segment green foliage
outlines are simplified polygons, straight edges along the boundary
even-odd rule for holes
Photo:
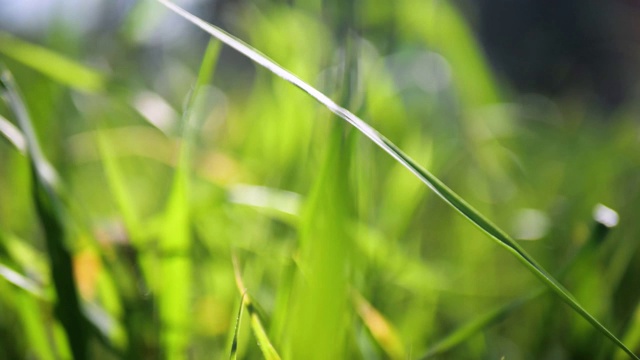
[[[171,22],[157,2],[141,2],[125,20],[118,38],[109,33],[100,38],[121,51],[83,55],[60,48],[55,36],[40,45],[5,32],[0,35],[0,59],[15,76],[3,70],[0,113],[0,140],[0,353],[0,357],[51,359],[170,358],[292,359],[519,358],[637,358],[640,343],[637,253],[640,149],[633,107],[620,109],[607,125],[599,121],[588,105],[572,99],[519,98],[494,78],[466,20],[451,2],[401,0],[393,7],[371,0],[360,7],[339,2],[296,1],[288,5],[259,2],[234,14],[232,33],[241,33],[251,46],[165,0],[157,0],[215,37],[207,46],[190,38],[169,38],[158,61],[129,54]],[[609,235],[599,214],[593,223],[588,212],[600,201],[618,210],[621,224]],[[378,39],[393,24],[393,48]],[[251,59],[257,66],[232,64],[238,55]],[[242,55],[221,52],[223,42]],[[109,72],[86,66],[88,58]],[[500,247],[483,240],[489,235]]]

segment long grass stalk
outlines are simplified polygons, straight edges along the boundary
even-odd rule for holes
[[[244,283],[237,258],[234,253],[232,258],[235,280],[239,292],[241,293],[242,299],[241,307],[245,307],[250,317],[251,327],[256,338],[261,351],[265,360],[280,360],[281,358],[270,340],[266,330],[260,317],[254,306],[254,301],[250,295]],[[235,330],[234,341],[237,348],[237,332],[240,324],[238,323]],[[238,348],[234,349],[232,344],[232,356],[235,356]],[[242,315],[239,312],[239,317]]]
[[[26,140],[27,151],[33,174],[33,186],[32,195],[35,203],[38,216],[44,229],[47,251],[49,258],[54,286],[57,294],[56,307],[56,313],[65,331],[74,359],[79,360],[88,358],[88,327],[82,311],[76,284],[74,279],[71,253],[67,248],[65,242],[65,217],[62,203],[58,193],[58,178],[56,172],[43,155],[27,109],[13,78],[9,71],[5,69],[0,69],[0,92],[17,119],[20,128]]]
[[[517,258],[518,260],[556,294],[595,328],[624,350],[631,358],[640,360],[635,354],[610,331],[577,302],[570,292],[566,289],[540,265],[518,244],[505,232],[494,224],[449,188],[435,176],[419,165],[390,141],[383,136],[367,123],[351,112],[336,103],[327,96],[302,80],[255,49],[217,27],[206,22],[167,0],[156,0],[169,9],[236,50],[256,63],[304,91],[332,112],[350,124],[354,127],[411,172],[448,204]]]
[[[526,294],[510,302],[472,319],[442,339],[428,350],[428,352],[421,358],[425,359],[434,357],[450,350],[482,331],[498,323],[506,318],[515,311],[530,302],[548,293],[548,287],[541,287]],[[563,278],[577,264],[594,252],[607,236],[611,228],[617,225],[617,214],[612,210],[601,205],[597,206],[591,233],[588,239],[575,255],[571,257],[563,267],[557,274],[557,278]]]
[[[159,294],[160,314],[163,325],[162,337],[168,359],[182,359],[185,355],[189,341],[190,325],[190,315],[184,313],[189,307],[191,292],[192,263],[189,258],[191,246],[189,203],[191,154],[193,150],[197,126],[194,113],[197,106],[197,98],[202,87],[208,83],[216,63],[218,52],[220,47],[218,42],[212,40],[206,51],[202,61],[199,74],[195,85],[188,97],[183,116],[183,123],[182,140],[176,172],[166,209],[164,230],[160,242],[161,257],[160,264],[163,279]]]

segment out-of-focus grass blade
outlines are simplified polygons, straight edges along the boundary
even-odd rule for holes
[[[462,101],[469,106],[478,106],[496,103],[499,98],[498,90],[485,59],[482,54],[481,48],[475,39],[464,18],[453,2],[430,0],[416,2],[408,0],[399,0],[397,4],[397,16],[400,22],[399,31],[411,36],[419,36],[428,42],[431,48],[444,56],[451,65],[455,75],[453,80]]]
[[[35,70],[60,84],[68,86],[73,89],[93,94],[98,93],[106,93],[119,84],[119,79],[102,73],[61,54],[46,48],[17,38],[7,33],[0,31],[0,53],[22,64]],[[160,123],[156,119],[150,118],[145,110],[151,101],[158,101],[153,106],[167,105],[159,102],[161,98],[150,96],[149,92],[143,92],[134,97],[129,98],[129,93],[125,87],[117,88],[125,95],[122,99],[136,109],[145,120],[166,134],[172,134],[173,119]],[[4,132],[0,126],[0,132]],[[113,91],[110,95],[114,95]]]
[[[355,132],[346,133],[343,126],[332,125],[321,165],[304,208],[300,222],[299,268],[292,291],[289,332],[289,344],[286,351],[287,357],[309,359],[328,359],[345,357],[342,341],[346,336],[345,320],[348,316],[348,271],[352,240],[349,230],[350,207],[352,203],[348,176],[336,176],[336,174],[348,174],[355,137]]]
[[[249,314],[253,332],[258,342],[261,352],[266,360],[279,360],[281,359],[278,353],[272,344],[263,325],[258,313],[253,306],[253,300],[248,293],[241,275],[237,259],[234,254],[232,258],[235,278],[237,287],[243,298],[243,304],[246,308]]]
[[[454,331],[429,349],[427,353],[423,356],[424,359],[439,355],[461,344],[473,336],[485,329],[498,323],[507,317],[514,311],[529,302],[539,297],[547,292],[548,288],[542,287],[509,303],[481,315],[473,319]],[[562,278],[572,267],[593,252],[596,247],[601,244],[608,234],[610,229],[617,225],[618,214],[613,210],[608,208],[603,205],[597,205],[594,211],[594,221],[591,233],[589,237],[585,243],[575,255],[566,264],[558,273],[558,277]]]
[[[26,141],[20,130],[16,128],[13,124],[6,119],[0,115],[0,133],[14,146],[22,153],[26,153]]]
[[[43,298],[45,295],[43,290],[37,283],[6,266],[0,263],[0,277],[4,278],[7,281],[29,293],[39,298]]]
[[[112,148],[112,145],[101,130],[96,132],[97,147],[102,161],[101,162],[107,179],[107,183],[113,196],[117,207],[118,208],[130,237],[134,244],[138,244],[142,231],[140,223],[133,202],[134,198],[127,190],[125,180]]]
[[[248,45],[220,29],[202,20],[167,0],[156,0],[163,5],[249,58],[256,63],[280,77],[303,90],[338,116],[353,126],[410,171],[448,204],[510,252],[565,302],[597,329],[614,342],[634,359],[640,359],[630,350],[612,333],[579,304],[570,293],[532,258],[510,237],[471,206],[432,174],[417,164],[408,156],[364,121],[348,110],[340,106],[328,97],[293,74]]]
[[[41,285],[8,267],[0,263],[0,277],[6,280],[16,286],[16,291],[13,291],[13,295],[16,300],[15,305],[22,322],[23,329],[29,344],[29,352],[34,355],[39,359],[54,360],[56,356],[49,341],[47,334],[49,330],[49,325],[42,315],[41,306],[43,301],[49,301],[46,297],[45,292]],[[5,238],[0,231],[0,246]]]
[[[229,198],[230,202],[253,207],[273,217],[287,222],[292,225],[296,225],[298,218],[302,200],[299,194],[287,191],[260,186],[242,185],[238,184],[233,186],[229,190]]]
[[[518,299],[498,308],[494,309],[475,318],[460,327],[433,346],[429,350],[423,357],[424,359],[439,355],[461,344],[485,329],[499,322],[507,317],[511,312],[530,300],[536,298],[541,294],[545,293],[544,289],[539,290],[527,296]]]
[[[88,339],[86,322],[81,309],[78,293],[73,274],[73,267],[70,253],[65,245],[64,217],[62,204],[57,192],[58,185],[56,173],[44,157],[42,153],[26,107],[10,73],[5,69],[0,69],[0,91],[3,97],[16,116],[20,127],[26,139],[28,154],[34,176],[33,183],[33,195],[38,215],[43,225],[54,286],[57,294],[56,307],[57,315],[66,333],[74,359],[78,360],[87,358]]]
[[[640,350],[640,305],[638,305],[635,310],[630,323],[630,328],[626,332],[624,337],[624,341],[630,345],[632,349]],[[615,360],[622,360],[625,356],[622,351],[618,351],[615,355]]]
[[[41,260],[36,252],[23,242],[0,230],[0,254],[7,257],[8,267],[0,262],[0,277],[16,286],[16,291],[12,292],[14,297],[16,309],[21,320],[25,335],[29,345],[29,355],[35,355],[38,359],[53,360],[60,356],[60,350],[56,351],[49,334],[52,329],[53,322],[47,319],[48,315],[42,311],[44,302],[48,307],[53,301],[53,294],[49,287],[37,280],[44,280],[45,276],[39,272]],[[22,275],[14,268],[21,268],[24,273],[35,274],[35,279]],[[35,262],[39,265],[32,266]]]
[[[55,79],[61,83],[68,85],[76,89],[91,92],[95,92],[103,90],[107,84],[107,78],[98,72],[45,48],[19,39],[5,32],[0,32],[0,53],[1,53]]]
[[[216,62],[220,47],[219,42],[212,39],[204,55],[195,87],[189,95],[183,116],[182,142],[176,171],[171,191],[165,212],[165,226],[160,240],[162,285],[159,289],[160,316],[162,323],[162,337],[167,359],[181,359],[185,357],[189,341],[190,315],[184,311],[190,308],[189,303],[191,296],[191,262],[190,256],[191,242],[189,216],[189,203],[190,159],[193,148],[197,126],[194,115],[197,105],[198,90],[209,81]]]
[[[359,293],[353,290],[353,300],[356,310],[375,340],[391,359],[405,359],[407,358],[404,346],[392,324]]]
[[[238,340],[239,332],[241,320],[243,313],[244,306],[245,306],[244,302],[246,293],[242,295],[235,326],[233,338],[232,341],[230,353],[230,360],[237,360]]]

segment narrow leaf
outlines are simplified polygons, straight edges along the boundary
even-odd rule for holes
[[[398,334],[392,324],[357,291],[353,291],[353,301],[357,312],[372,335],[375,340],[385,352],[390,359],[407,359],[406,352]]]
[[[86,321],[83,315],[75,281],[73,275],[73,267],[70,253],[65,244],[65,235],[63,206],[58,193],[58,179],[55,171],[42,154],[29,114],[11,74],[6,69],[2,69],[0,76],[0,91],[3,97],[16,116],[20,127],[26,139],[28,154],[34,176],[32,192],[38,215],[43,226],[54,286],[57,294],[56,308],[58,317],[66,333],[74,359],[78,360],[87,358],[88,341]]]
[[[192,263],[188,257],[191,249],[191,239],[189,217],[189,189],[191,157],[197,128],[194,115],[199,91],[209,80],[216,62],[218,53],[220,47],[218,42],[212,40],[205,53],[195,87],[189,95],[183,115],[183,125],[182,142],[177,167],[171,191],[165,212],[165,222],[164,231],[160,240],[162,279],[162,286],[159,293],[160,313],[163,324],[162,336],[168,359],[180,359],[185,356],[189,340],[189,316],[185,316],[184,310],[189,308],[189,301],[191,297],[191,277]]]
[[[234,254],[232,258],[235,278],[237,287],[243,298],[243,303],[249,314],[253,332],[258,342],[261,352],[266,360],[279,360],[281,359],[278,353],[272,344],[263,325],[258,313],[253,305],[253,301],[251,297],[248,293],[241,275],[237,259]]]
[[[245,304],[244,303],[246,294],[245,292],[242,296],[240,305],[238,311],[238,313],[234,330],[234,333],[231,346],[230,355],[230,360],[236,360],[237,358],[238,342],[239,330]]]
[[[556,294],[592,325],[615,343],[634,359],[640,359],[629,349],[612,333],[579,304],[570,293],[532,258],[512,239],[503,231],[491,222],[460,197],[437,178],[418,164],[364,121],[348,110],[340,106],[328,97],[319,91],[250,46],[220,29],[202,20],[167,0],[156,0],[163,5],[249,58],[254,62],[301,89],[326,107],[332,112],[353,126],[405,167],[447,203],[511,253]]]
[[[423,358],[424,359],[439,355],[461,344],[465,341],[487,328],[500,322],[522,306],[547,293],[548,287],[541,287],[508,303],[487,312],[471,320],[457,329],[430,348]],[[617,224],[617,213],[613,210],[599,204],[595,207],[591,234],[587,240],[579,250],[564,266],[557,274],[558,278],[562,278],[578,263],[593,253],[596,247],[601,244],[608,234],[610,229]]]
[[[16,149],[22,153],[26,153],[26,141],[20,130],[16,128],[13,124],[6,119],[0,115],[0,132]]]
[[[57,53],[45,48],[19,39],[5,32],[0,32],[0,53],[24,64],[62,83],[77,89],[89,92],[94,92],[102,90],[106,87],[107,82],[107,78],[95,70],[89,68]]]

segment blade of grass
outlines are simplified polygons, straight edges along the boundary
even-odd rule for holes
[[[56,313],[65,330],[74,359],[78,360],[87,358],[88,343],[87,326],[82,311],[75,281],[73,275],[73,267],[70,253],[64,242],[65,236],[63,206],[57,192],[58,186],[56,173],[44,157],[42,153],[26,107],[11,74],[5,69],[0,69],[0,89],[2,96],[14,113],[25,137],[33,175],[33,195],[38,215],[44,229],[46,244],[52,272],[53,281],[57,296],[56,305]]]
[[[108,82],[106,76],[96,71],[67,58],[57,53],[40,46],[21,40],[5,32],[0,32],[0,53],[24,64],[60,82],[76,89],[88,92],[97,92],[105,89]]]
[[[240,325],[243,313],[245,298],[246,294],[245,292],[242,296],[238,311],[238,313],[234,330],[234,333],[231,346],[230,355],[230,360],[236,360],[237,358],[238,340]]]
[[[143,231],[133,202],[134,198],[127,189],[125,178],[118,163],[111,144],[103,132],[99,130],[96,132],[97,148],[100,155],[101,163],[106,176],[109,189],[113,195],[117,207],[121,215],[132,242],[137,245],[140,245],[139,241]]]
[[[209,81],[217,59],[220,47],[219,42],[212,40],[205,52],[195,86],[188,98],[183,116],[182,142],[174,180],[165,212],[165,226],[160,242],[161,258],[160,262],[162,279],[162,284],[159,295],[160,313],[163,327],[162,334],[167,359],[179,359],[184,358],[189,342],[190,315],[185,314],[185,309],[190,309],[189,302],[191,295],[191,274],[192,266],[190,258],[191,240],[189,214],[189,190],[191,155],[197,128],[194,115],[199,91]]]
[[[348,315],[348,269],[352,240],[349,231],[349,222],[351,199],[348,177],[334,175],[348,173],[351,159],[349,155],[353,150],[355,132],[345,134],[344,127],[333,124],[329,137],[323,160],[302,213],[299,227],[300,231],[299,262],[300,271],[296,275],[292,294],[289,331],[289,343],[287,356],[292,358],[315,359],[341,358],[345,356],[342,340],[346,337],[345,319]]]
[[[0,262],[0,277],[11,283],[17,287],[25,291],[38,298],[44,298],[45,296],[44,291],[39,284],[17,272],[13,270],[9,267],[4,265]]]
[[[0,115],[0,132],[19,152],[24,153],[26,152],[26,141],[20,130],[16,128],[13,124],[6,119]]]
[[[153,99],[151,92],[139,92],[136,97],[127,87],[123,86],[123,81],[108,74],[104,74],[69,57],[41,46],[26,41],[0,31],[0,53],[46,76],[60,84],[67,86],[73,89],[92,94],[108,94],[113,98],[126,103],[138,112],[147,122],[167,135],[173,135],[173,121],[159,123],[156,119],[151,119],[140,105],[146,100]]]
[[[50,301],[46,298],[44,289],[38,284],[32,280],[20,274],[8,267],[0,263],[0,277],[15,285],[18,291],[11,291],[16,300],[15,305],[22,323],[22,327],[27,340],[29,344],[29,353],[40,359],[52,360],[56,359],[56,355],[47,333],[50,331],[49,322],[45,320],[41,309],[43,303]],[[0,232],[0,242],[3,236]]]
[[[353,126],[410,171],[442,199],[516,257],[527,268],[565,302],[593,326],[625,351],[630,357],[640,360],[634,353],[623,344],[620,340],[578,303],[570,293],[532,258],[508,235],[481,214],[433,175],[416,163],[412,159],[360,118],[341,106],[319,91],[250,46],[220,29],[202,20],[167,0],[156,0],[169,9],[236,50],[261,66],[301,89],[326,107],[332,112]]]
[[[272,344],[263,325],[258,313],[253,305],[253,301],[246,288],[240,272],[238,261],[235,255],[232,255],[232,259],[235,279],[238,290],[243,295],[243,303],[250,316],[251,326],[254,334],[258,342],[261,352],[266,360],[279,360],[281,359],[278,353]]]
[[[638,305],[635,310],[632,316],[632,320],[630,322],[630,327],[625,332],[624,339],[627,343],[631,344],[632,348],[640,349],[640,305]],[[618,350],[614,355],[615,360],[622,360],[625,356],[622,351]]]
[[[407,355],[402,342],[396,330],[389,321],[358,292],[354,290],[352,296],[355,309],[375,340],[385,352],[390,359],[406,359]]]
[[[500,322],[522,306],[547,293],[549,288],[541,287],[502,306],[481,315],[473,319],[460,327],[434,345],[422,358],[425,359],[439,355],[454,348],[483,330]],[[601,244],[608,234],[610,229],[617,225],[617,214],[612,210],[602,205],[597,205],[594,214],[594,221],[591,233],[588,239],[575,255],[571,258],[559,272],[557,276],[561,278],[566,274],[578,263],[593,253],[597,246]]]

